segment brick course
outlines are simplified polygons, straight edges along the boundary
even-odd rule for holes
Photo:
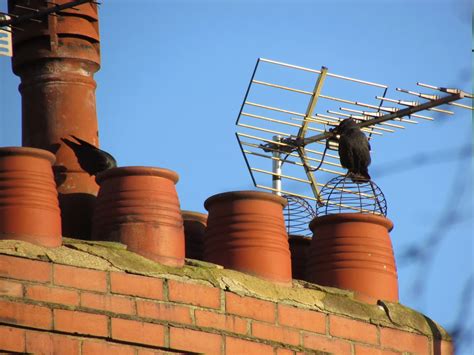
[[[1,255],[0,260],[0,277],[5,277],[14,279],[35,281],[42,282],[51,282],[52,267],[50,263],[43,262],[5,255]]]
[[[54,334],[37,332],[26,332],[26,352],[34,354],[80,354],[80,341],[71,337],[63,335]]]
[[[161,300],[163,299],[163,280],[143,276],[126,274],[124,273],[113,272],[110,274],[111,292],[121,294]]]
[[[345,338],[362,342],[374,344],[377,344],[378,341],[377,336],[377,330],[376,326],[347,318],[342,317],[333,315],[329,315],[329,321],[330,335],[338,337]]]
[[[275,303],[269,302],[247,297],[242,297],[232,293],[226,292],[226,312],[232,314],[254,319],[268,322],[273,323],[276,321],[275,314]]]
[[[67,286],[80,289],[103,292],[107,291],[106,272],[61,265],[54,265],[54,285]]]
[[[25,352],[25,331],[22,329],[15,328],[7,326],[0,326],[0,350],[4,351],[19,352]]]
[[[203,285],[179,282],[173,280],[169,280],[168,284],[169,300],[172,301],[195,305],[203,307],[216,308],[220,308],[220,289]]]
[[[167,303],[162,303],[147,301],[137,300],[137,310],[138,316],[145,318],[153,318],[159,320],[165,320],[185,324],[192,324],[191,312],[191,308],[185,306]]]
[[[30,299],[35,300],[53,303],[57,303],[65,305],[75,306],[79,305],[79,292],[74,290],[70,290],[56,287],[40,285],[26,285],[26,291],[25,296]]]
[[[14,282],[0,279],[0,295],[18,297],[22,297],[23,293],[23,286],[22,284],[18,282]]]
[[[57,330],[74,334],[79,334],[92,335],[104,337],[108,336],[108,318],[104,315],[74,311],[56,309],[54,312],[54,328]]]
[[[246,334],[248,329],[248,320],[234,316],[230,315],[216,313],[211,311],[201,310],[195,310],[195,317],[196,325],[200,327],[204,327],[213,328],[217,329],[224,330],[234,333]]]
[[[135,314],[135,304],[134,300],[127,297],[116,296],[112,295],[104,295],[93,293],[85,292],[81,292],[80,303],[82,307],[83,307],[107,311],[112,313],[121,314],[127,314],[131,315]]]
[[[412,352],[418,354],[428,354],[430,350],[429,341],[427,337],[420,335],[389,328],[382,327],[380,330],[380,339],[381,345],[385,348],[389,348],[400,351],[405,351]]]
[[[52,329],[52,313],[51,309],[46,307],[4,300],[0,300],[0,322],[5,323],[31,327],[41,329]]]
[[[113,339],[127,341],[133,343],[157,346],[164,346],[164,327],[160,325],[137,321],[113,318],[111,321],[111,335]]]
[[[310,310],[304,309],[299,309],[295,307],[291,307],[283,305],[278,305],[278,312],[279,324],[287,326],[306,330],[319,333],[326,334],[326,316],[324,313],[316,312]]]
[[[181,328],[170,328],[170,347],[174,349],[205,353],[206,354],[220,354],[222,347],[222,336],[217,334],[207,333],[199,331]]]

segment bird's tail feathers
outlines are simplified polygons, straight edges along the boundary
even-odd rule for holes
[[[78,138],[78,137],[71,134],[70,136],[72,137],[82,145],[88,146],[92,148],[97,148],[97,147],[90,143],[80,138]]]
[[[367,171],[362,173],[349,173],[348,175],[354,183],[360,184],[362,183],[366,183],[372,180],[371,179],[371,178]]]
[[[74,150],[81,145],[77,143],[66,138],[61,138],[62,141],[68,146],[72,149]]]

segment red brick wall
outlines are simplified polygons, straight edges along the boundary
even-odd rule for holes
[[[372,324],[363,321],[251,297],[243,297],[222,289],[184,281],[86,269],[4,255],[0,255],[0,350],[15,352],[75,354],[163,354],[169,352],[200,352],[210,354],[303,354],[314,349],[338,354],[401,354],[405,352],[435,355],[452,353],[451,344],[445,341],[434,341],[427,336]]]

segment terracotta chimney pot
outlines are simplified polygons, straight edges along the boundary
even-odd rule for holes
[[[63,234],[67,236],[89,239],[93,206],[98,187],[94,179],[81,169],[74,154],[69,148],[64,146],[60,138],[67,137],[72,134],[98,146],[98,129],[95,94],[96,84],[93,77],[100,67],[100,50],[97,5],[93,3],[85,3],[75,8],[62,11],[63,15],[55,16],[50,15],[41,23],[28,21],[21,24],[21,30],[13,30],[13,52],[12,64],[14,73],[20,77],[21,81],[19,88],[22,98],[22,145],[49,150],[57,156],[54,169],[58,186],[59,199],[62,212]],[[15,6],[19,5],[37,9],[54,5],[41,0],[8,0],[9,13],[21,15],[32,11]],[[55,4],[64,4],[68,0],[56,0]]]
[[[0,149],[0,239],[11,239],[20,240],[47,247],[57,247],[62,244],[61,229],[61,220],[57,194],[52,168],[55,158],[52,153],[39,149],[23,147],[5,147]]]
[[[185,243],[185,254],[187,258],[198,260],[203,260],[204,239],[205,229],[206,228],[208,215],[202,213],[191,211],[182,210],[182,215],[184,223]]]
[[[296,235],[289,235],[289,245],[291,254],[292,274],[293,279],[305,280],[307,257],[311,243],[311,238],[306,236]]]
[[[357,297],[364,301],[373,303],[379,299],[398,302],[398,282],[396,266],[390,237],[388,232],[392,230],[394,224],[388,219],[379,215],[356,213],[342,213],[317,217],[310,223],[310,228],[313,232],[313,237],[308,256],[307,273],[307,280],[315,283],[355,291]]]
[[[264,278],[285,285],[291,284],[291,261],[283,213],[283,208],[287,203],[286,199],[270,193],[251,191],[238,191],[218,194],[208,198],[205,202],[205,207],[209,212],[208,223],[204,239],[204,256],[206,261],[212,262],[228,268],[240,271]]]
[[[117,241],[127,245],[129,250],[160,263],[171,266],[183,266],[185,254],[184,230],[179,201],[175,186],[178,180],[178,174],[170,170],[151,167],[120,167],[108,170],[98,175],[97,180],[100,186],[93,218],[92,239],[99,240]]]

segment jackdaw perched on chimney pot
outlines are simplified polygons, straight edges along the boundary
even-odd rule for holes
[[[117,166],[116,161],[112,155],[77,137],[73,135],[71,135],[78,143],[77,143],[65,138],[60,139],[73,150],[78,160],[78,162],[82,169],[90,175],[96,175],[101,172]]]
[[[339,145],[338,149],[341,165],[348,170],[348,175],[354,183],[359,183],[368,182],[371,178],[368,172],[368,167],[371,162],[370,152],[371,148],[367,138],[354,120],[349,118],[340,122],[338,126],[331,130],[332,132],[340,136],[338,141]]]

